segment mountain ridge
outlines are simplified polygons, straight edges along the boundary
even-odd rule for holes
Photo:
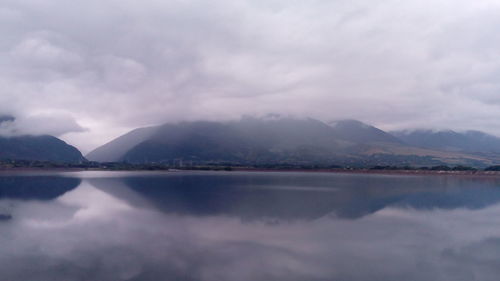
[[[500,138],[486,133],[475,130],[468,130],[463,132],[459,132],[451,130],[438,130],[418,129],[416,130],[397,131],[389,132],[394,136],[411,145],[418,147],[430,149],[435,149],[447,151],[451,151],[477,153],[491,153],[500,154]]]
[[[89,160],[104,162],[161,163],[176,163],[176,161],[196,163],[258,164],[329,165],[367,165],[390,164],[408,165],[457,164],[490,165],[498,161],[499,155],[484,156],[488,153],[472,153],[468,150],[446,150],[423,145],[417,145],[403,138],[401,133],[393,132],[389,133],[375,127],[356,120],[349,119],[326,123],[312,118],[259,118],[245,117],[237,121],[220,122],[210,121],[202,121],[167,123],[157,126],[136,129],[115,139],[87,154]],[[480,136],[488,140],[494,137],[481,132],[471,132],[469,138]]]

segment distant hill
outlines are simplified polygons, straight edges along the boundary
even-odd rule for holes
[[[26,135],[20,136],[0,136],[0,160],[17,160],[44,161],[66,163],[79,163],[86,160],[78,149],[55,137],[47,135],[37,136]],[[0,127],[3,122],[12,122],[16,119],[11,116],[4,116],[0,116]]]
[[[429,165],[456,164],[482,166],[489,165],[497,161],[465,150],[444,150],[438,147],[420,146],[396,133],[392,135],[379,129],[356,120],[344,120],[326,123],[310,118],[303,119],[287,118],[257,118],[245,117],[238,121],[226,122],[211,122],[203,121],[193,122],[169,123],[159,126],[136,129],[98,148],[87,155],[88,160],[107,162],[183,164],[220,164],[283,165],[306,166],[317,165],[321,166],[340,165],[368,166],[373,165]]]
[[[67,163],[78,163],[86,160],[78,149],[53,136],[43,135],[45,136],[27,136],[5,137],[0,137],[0,160],[4,160],[8,159],[13,160],[30,160],[45,161]]]
[[[476,131],[457,132],[450,130],[443,131],[421,130],[415,130],[413,131],[401,131],[391,132],[391,134],[408,144],[416,147],[448,151],[457,152],[480,153],[500,153],[500,138],[482,132]]]

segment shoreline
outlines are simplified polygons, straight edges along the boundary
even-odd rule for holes
[[[467,176],[490,177],[500,177],[500,171],[484,171],[480,170],[474,171],[456,171],[424,170],[384,170],[362,169],[278,169],[266,169],[236,168],[231,171],[253,172],[298,172],[325,173],[353,174],[383,175],[406,175],[425,176],[429,175],[444,176]]]
[[[38,168],[20,167],[18,168],[6,168],[0,169],[0,175],[5,173],[14,172],[18,173],[29,172],[83,172],[87,171],[92,172],[100,171],[105,172],[168,172],[172,173],[181,172],[224,172],[228,173],[235,172],[280,172],[291,173],[295,172],[306,173],[327,173],[371,175],[404,175],[425,176],[429,176],[433,175],[438,176],[456,176],[479,177],[500,177],[500,171],[484,171],[480,170],[472,171],[455,171],[433,170],[385,170],[363,169],[276,169],[254,168],[238,168],[233,167],[229,170],[219,169],[155,169],[151,170],[145,169],[125,169],[79,168]]]

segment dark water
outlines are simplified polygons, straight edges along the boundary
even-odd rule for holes
[[[240,280],[372,280],[396,281],[409,280],[500,280],[500,181],[496,179],[435,176],[395,176],[306,173],[169,173],[81,172],[83,173],[0,174],[0,280],[52,281],[69,280],[115,281],[120,280],[207,280],[211,281]]]

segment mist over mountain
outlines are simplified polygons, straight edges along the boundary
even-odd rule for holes
[[[79,163],[86,160],[78,149],[68,144],[60,139],[53,136],[47,135],[0,135],[0,160],[22,160],[45,161],[65,163]],[[4,115],[0,117],[0,128],[5,127],[6,124],[10,124],[16,120],[14,116]]]
[[[476,131],[457,132],[450,130],[437,131],[429,130],[415,130],[413,131],[399,131],[391,132],[391,134],[408,144],[418,147],[448,151],[455,151],[475,153],[500,153],[500,138],[482,132]]]
[[[180,163],[203,164],[208,163],[254,165],[281,164],[294,165],[353,165],[358,166],[381,165],[433,165],[448,164],[488,165],[497,160],[473,153],[473,150],[445,150],[438,146],[420,145],[396,134],[392,135],[375,127],[356,120],[343,120],[326,123],[310,118],[262,118],[244,117],[238,121],[222,122],[197,121],[193,122],[168,123],[160,126],[136,129],[94,150],[87,155],[88,160],[107,162],[156,163],[176,164]],[[473,139],[478,133],[469,132],[468,136]],[[490,138],[482,135],[485,141]]]
[[[329,124],[333,129],[337,137],[345,140],[359,143],[362,142],[366,143],[369,142],[383,142],[387,143],[404,144],[401,140],[388,133],[373,126],[369,125],[357,120],[348,119],[342,120],[329,122]]]
[[[337,149],[348,144],[336,138],[334,133],[328,125],[313,119],[296,119],[286,118],[270,120],[251,118],[243,118],[239,121],[231,122],[209,122],[205,121],[191,122],[183,122],[175,124],[167,124],[146,129],[136,130],[117,139],[95,150],[87,155],[90,160],[125,161],[134,163],[165,162],[181,159],[199,162],[213,161],[218,162],[247,163],[245,162],[268,163],[290,159],[297,161],[326,161],[342,156]]]
[[[121,161],[123,157],[129,150],[133,148],[140,143],[146,140],[154,134],[158,129],[158,127],[150,127],[146,128],[142,128],[136,129],[128,133],[117,138],[112,141],[101,146],[95,149],[86,155],[87,158],[93,161],[104,162],[112,162]]]

